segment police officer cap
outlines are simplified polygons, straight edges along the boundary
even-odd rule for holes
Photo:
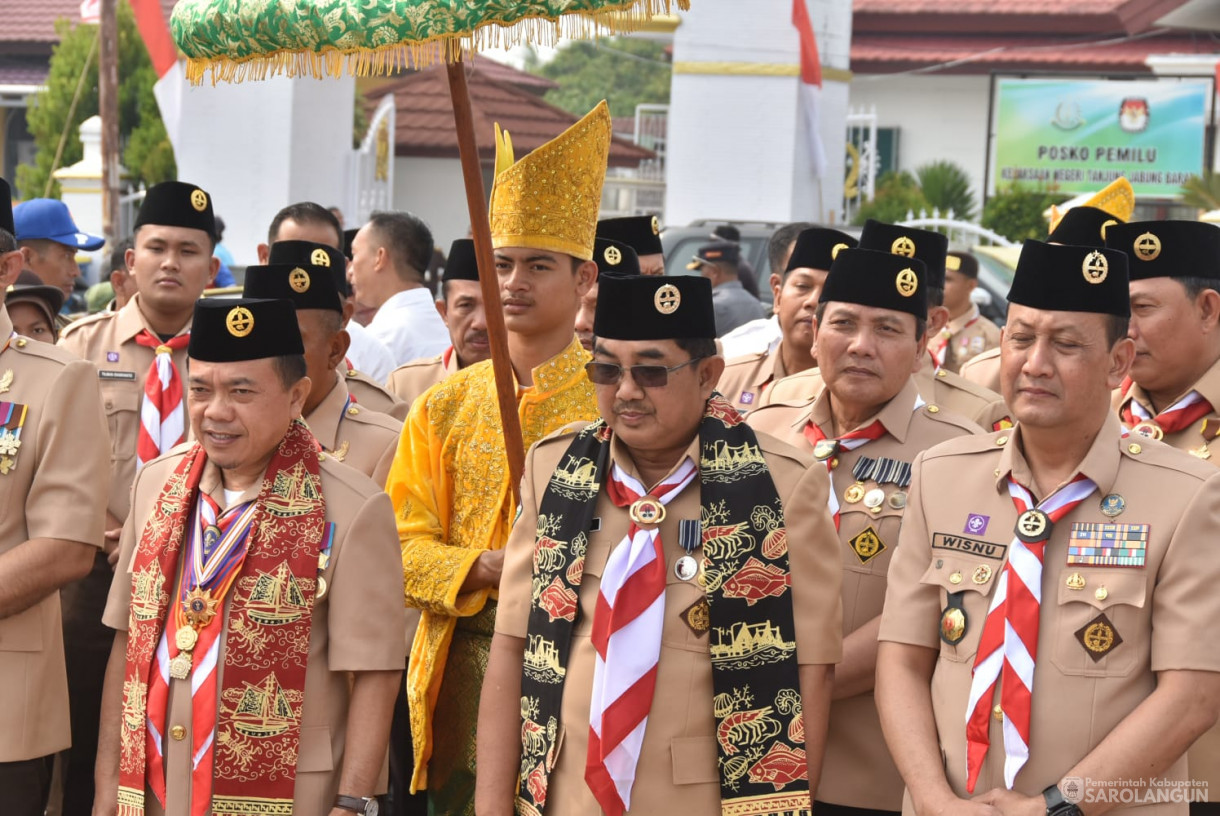
[[[187,354],[192,359],[208,362],[233,362],[304,354],[304,350],[292,301],[283,299],[201,299],[196,303]]]
[[[1029,239],[1024,244],[1015,270],[1013,282],[1007,298],[1009,302],[1044,311],[1064,311],[1106,314],[1129,318],[1128,263],[1126,254],[1112,249],[1052,244]]]

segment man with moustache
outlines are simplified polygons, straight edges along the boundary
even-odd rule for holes
[[[397,510],[407,605],[423,610],[409,662],[408,688],[416,762],[413,790],[427,788],[431,812],[456,816],[473,813],[474,751],[478,696],[493,628],[504,547],[516,510],[508,470],[492,363],[484,361],[452,374],[416,400],[409,414],[386,488]],[[518,386],[518,412],[526,446],[573,421],[594,419],[597,407],[583,367],[589,358],[574,334],[575,315],[598,270],[592,257],[597,214],[612,130],[608,107],[604,101],[566,131],[514,164],[509,136],[497,133],[497,172],[491,195],[490,225],[511,363]]]
[[[781,342],[770,350],[729,360],[717,389],[742,413],[748,412],[762,399],[771,384],[786,377],[815,367],[812,321],[820,293],[833,259],[841,249],[856,247],[856,240],[845,233],[825,228],[812,228],[799,233],[783,275],[775,271],[769,277],[774,299],[774,310],[782,335]]]
[[[576,319],[575,327],[577,336],[585,350],[591,353],[593,345],[593,328],[600,282],[603,275],[611,274],[628,276],[641,274],[637,255],[631,247],[616,241],[599,237],[594,242],[594,258],[598,266],[598,277],[582,299],[581,306]]]
[[[485,311],[478,274],[474,245],[472,239],[458,239],[453,242],[446,260],[441,288],[442,298],[436,305],[448,329],[451,346],[439,355],[410,362],[398,367],[390,375],[385,386],[408,407],[426,390],[454,372],[490,357]]]
[[[300,202],[281,209],[270,223],[267,244],[259,244],[257,251],[260,264],[275,263],[271,258],[272,248],[277,242],[302,241],[315,243],[343,251],[345,246],[345,233],[333,211],[313,202]],[[360,385],[380,386],[395,366],[393,355],[381,342],[369,334],[364,326],[351,320],[352,303],[350,285],[347,280],[347,266],[346,261],[340,271],[343,279],[339,286],[345,309],[345,328],[351,340],[347,358],[350,363],[347,367],[349,380],[361,380]],[[388,413],[379,403],[373,409]],[[405,418],[405,409],[403,409],[398,419]],[[363,389],[356,385],[358,397]]]
[[[913,376],[926,356],[927,276],[920,260],[867,250],[842,248],[832,262],[817,306],[815,329],[816,351],[826,385],[814,401],[803,404],[772,404],[749,414],[748,424],[798,447],[828,469],[831,475],[830,507],[833,512],[844,572],[842,593],[844,657],[835,669],[826,756],[815,796],[817,812],[847,815],[896,811],[901,808],[903,783],[886,750],[873,694],[878,629],[886,588],[886,576],[896,549],[907,501],[912,460],[923,451],[945,441],[980,432],[976,425],[921,397]]]
[[[607,277],[603,279],[596,320],[594,358],[587,366],[604,420],[574,425],[534,446],[526,463],[521,514],[508,543],[496,633],[480,706],[478,799],[480,815],[501,816],[517,813],[593,816],[597,814],[810,814],[822,755],[834,661],[840,657],[839,565],[828,511],[826,473],[790,447],[750,429],[714,388],[724,361],[716,354],[713,297],[708,281],[693,277]]]
[[[113,572],[107,556],[116,556],[120,530],[130,511],[130,491],[138,469],[186,439],[189,432],[185,403],[186,352],[195,303],[215,276],[220,262],[214,258],[215,228],[211,195],[192,184],[172,180],[150,187],[140,208],[126,262],[138,291],[123,308],[83,318],[63,329],[58,345],[95,365],[108,428],[113,478],[105,514],[105,537],[91,574],[65,592],[64,613],[75,739],[65,778],[65,813],[87,813],[92,801],[93,764],[102,678],[113,633],[99,623]]]
[[[879,637],[877,700],[887,741],[908,788],[903,813],[1096,815],[1117,807],[1141,813],[1185,815],[1191,796],[1185,752],[1220,713],[1220,635],[1205,623],[1220,617],[1220,563],[1214,556],[1215,520],[1220,512],[1220,477],[1206,464],[1124,430],[1110,407],[1111,392],[1126,377],[1136,350],[1127,330],[1130,310],[1126,256],[1115,250],[1031,242],[1024,243],[1014,276],[1002,346],[1003,390],[1017,424],[1009,430],[947,442],[921,455],[914,464],[913,488],[892,567]]]

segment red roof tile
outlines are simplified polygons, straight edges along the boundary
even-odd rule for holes
[[[63,16],[79,22],[81,0],[3,0],[3,9],[0,13],[0,42],[53,43],[58,41],[54,27],[55,21]],[[167,22],[177,0],[161,0]]]
[[[1184,4],[1183,0],[853,0],[853,30],[864,32],[904,32],[923,31],[941,33],[1039,33],[1051,30],[1059,34],[1135,33],[1146,30],[1158,19]]]
[[[509,131],[517,158],[552,139],[576,121],[577,117],[545,102],[535,95],[512,84],[491,78],[488,73],[477,66],[467,75],[480,158],[487,162],[494,161],[494,122]],[[387,93],[394,93],[396,102],[396,156],[455,157],[459,155],[449,88],[444,67],[439,65],[369,91],[367,97],[372,105]],[[612,166],[636,166],[641,160],[655,158],[652,152],[616,138],[612,141],[609,161]]]
[[[1167,31],[1163,34],[1116,42],[1094,44],[1078,38],[993,36],[989,35],[939,36],[861,33],[852,34],[851,66],[854,73],[879,74],[910,70],[960,60],[964,62],[937,73],[976,74],[999,70],[1028,70],[1047,69],[1137,72],[1151,72],[1144,60],[1152,54],[1214,54],[1220,62],[1220,39],[1210,35]]]

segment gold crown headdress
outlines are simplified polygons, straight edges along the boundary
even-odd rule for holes
[[[1092,207],[1106,211],[1124,223],[1129,221],[1134,211],[1135,197],[1132,185],[1125,177],[1119,177],[1086,201],[1081,205]],[[1050,209],[1049,231],[1053,231],[1067,211],[1059,209],[1058,205],[1052,205]]]
[[[514,163],[510,134],[496,125],[496,151],[495,174],[489,212],[493,247],[522,247],[564,253],[582,260],[591,261],[612,132],[612,122],[606,102],[602,101],[591,112],[554,139]]]

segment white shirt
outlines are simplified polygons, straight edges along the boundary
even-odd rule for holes
[[[368,328],[351,320],[346,328],[352,341],[346,355],[353,368],[380,383],[384,384],[393,370],[397,366],[393,356],[384,344],[371,335]]]
[[[383,303],[366,327],[372,336],[383,343],[395,360],[395,366],[417,359],[431,357],[441,354],[451,344],[448,331],[436,308],[432,295],[426,287],[419,287],[396,293]]]
[[[782,333],[778,323],[778,317],[773,315],[769,318],[753,320],[742,325],[720,338],[722,350],[721,354],[727,359],[753,354],[773,351],[782,339]]]

